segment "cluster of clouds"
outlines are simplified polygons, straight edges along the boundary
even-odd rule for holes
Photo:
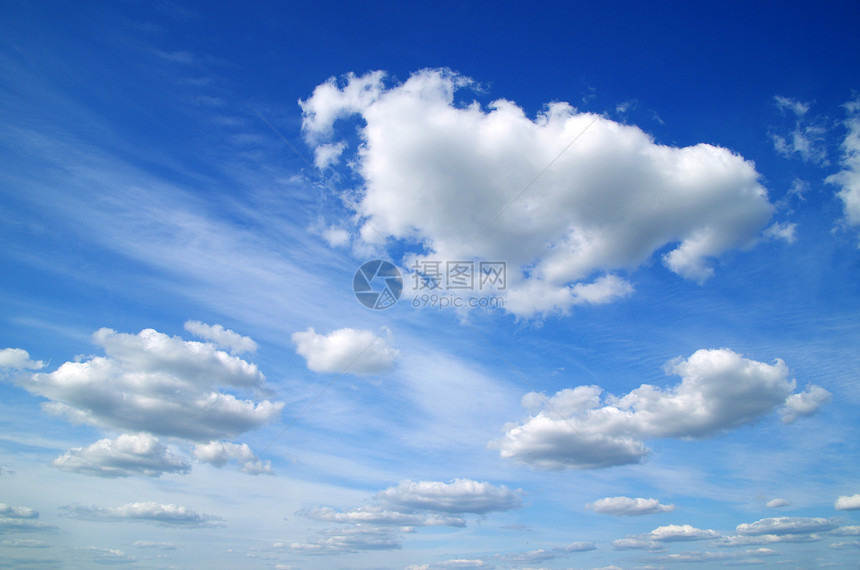
[[[19,506],[15,506],[4,503],[0,503],[0,534],[40,532],[53,532],[57,530],[54,526],[44,523],[39,520],[39,513],[32,508]]]
[[[317,536],[305,542],[277,543],[275,548],[287,548],[297,553],[332,554],[364,550],[401,548],[402,534],[415,532],[415,527],[439,526],[466,527],[465,514],[483,515],[520,508],[522,504],[521,491],[512,490],[505,486],[466,479],[455,479],[449,482],[405,480],[374,495],[369,505],[341,511],[328,507],[315,506],[296,513],[312,520],[350,525],[321,530]]]
[[[548,398],[542,394],[530,393],[523,398],[523,405],[533,413],[525,422],[507,425],[505,437],[489,444],[498,448],[501,456],[541,469],[557,470],[567,468],[587,469],[638,463],[649,453],[644,441],[650,438],[704,438],[757,421],[780,407],[783,422],[789,423],[814,413],[831,397],[827,390],[811,384],[803,392],[795,393],[796,384],[783,360],[768,364],[748,359],[728,349],[701,349],[686,359],[675,359],[666,365],[666,372],[681,376],[681,383],[665,388],[644,384],[622,396],[608,395],[599,386],[582,386],[562,390]]]
[[[720,551],[693,551],[662,555],[652,559],[659,562],[699,562],[729,560],[744,560],[744,564],[754,564],[756,558],[762,556],[776,556],[778,552],[766,546],[781,543],[800,543],[821,541],[828,537],[853,536],[860,534],[860,526],[843,526],[840,520],[833,518],[811,517],[774,517],[737,525],[733,534],[724,534],[712,529],[700,529],[688,524],[672,524],[658,527],[647,533],[632,535],[613,541],[612,545],[615,550],[641,550],[653,553],[666,552],[667,543],[707,542]],[[746,550],[726,550],[733,548],[749,548]],[[843,544],[837,541],[835,545]]]
[[[826,136],[833,127],[829,118],[813,117],[810,111],[812,104],[787,97],[778,95],[774,99],[777,108],[785,115],[791,117],[794,122],[790,132],[772,133],[771,137],[776,151],[786,158],[797,158],[805,162],[824,167],[830,166]],[[836,195],[842,202],[845,222],[851,226],[860,226],[860,99],[854,99],[842,105],[847,117],[839,123],[845,130],[845,136],[839,145],[841,170],[826,177],[825,182],[839,187]],[[774,233],[781,233],[789,242],[793,241],[793,224],[773,226]],[[794,188],[788,194],[797,193]]]
[[[669,271],[700,283],[714,274],[709,260],[735,248],[751,245],[760,235],[774,211],[752,163],[726,149],[706,144],[682,148],[660,145],[640,129],[577,110],[565,102],[552,103],[533,120],[512,102],[500,98],[486,107],[458,100],[458,96],[476,86],[471,79],[447,70],[427,69],[415,73],[402,84],[386,85],[385,73],[352,74],[320,84],[302,104],[305,140],[315,149],[317,167],[335,166],[351,143],[334,139],[336,121],[360,117],[358,152],[349,159],[364,182],[355,203],[360,222],[352,236],[355,247],[380,248],[388,238],[410,242],[429,252],[404,261],[423,259],[506,259],[509,265],[506,309],[518,315],[566,311],[576,304],[611,301],[629,294],[633,287],[616,274],[646,262],[659,250],[668,250],[661,258]],[[590,284],[597,288],[591,295],[578,295],[576,287]]]
[[[45,364],[31,360],[24,349],[6,349],[0,352],[0,366],[13,371],[11,379],[32,394],[46,399],[44,409],[78,423],[121,433],[115,437],[102,439],[88,446],[70,449],[52,461],[52,465],[65,471],[110,478],[138,475],[158,477],[166,473],[183,474],[191,470],[191,462],[179,449],[192,447],[196,461],[221,467],[230,461],[236,461],[246,473],[271,473],[271,466],[256,456],[247,444],[228,441],[279,417],[285,403],[263,399],[255,402],[254,397],[266,393],[265,378],[256,365],[241,358],[236,354],[256,351],[257,345],[253,340],[220,326],[188,320],[184,328],[207,342],[189,341],[146,328],[137,334],[120,333],[104,327],[93,334],[93,342],[104,351],[104,356],[81,357],[62,364],[54,372],[39,372]]]
[[[781,543],[805,543],[829,540],[831,549],[860,547],[860,542],[836,540],[840,537],[860,537],[860,526],[852,525],[845,526],[840,519],[816,517],[772,517],[737,525],[733,532],[725,533],[712,529],[704,529],[688,524],[669,524],[658,526],[647,532],[630,535],[610,542],[614,551],[640,551],[639,561],[643,563],[679,562],[684,563],[730,561],[735,565],[764,565],[764,558],[778,556],[781,552],[769,547]],[[490,569],[499,564],[506,568],[512,565],[537,565],[576,552],[585,552],[598,549],[594,542],[579,541],[563,546],[493,555],[485,558],[456,558],[440,562],[407,567],[414,569],[475,568]],[[626,497],[606,497],[586,506],[599,513],[619,516],[628,515],[658,515],[674,511],[674,505],[662,505],[658,500]],[[695,550],[673,553],[667,551],[674,545],[701,544],[716,550]]]

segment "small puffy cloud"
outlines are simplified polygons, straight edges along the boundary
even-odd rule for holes
[[[464,104],[456,99],[475,85],[474,81],[451,71],[426,69],[413,74],[405,83],[386,86],[384,72],[345,76],[341,82],[333,78],[316,87],[309,99],[302,101],[304,135],[323,166],[344,141],[335,139],[335,123],[342,119],[362,119],[348,161],[364,181],[356,205],[356,237],[369,247],[381,245],[381,236],[410,246],[405,265],[422,260],[508,260],[507,310],[519,316],[567,311],[580,302],[607,302],[628,295],[633,288],[616,277],[602,283],[594,278],[631,269],[650,260],[659,250],[668,250],[662,261],[674,273],[701,282],[713,275],[711,260],[728,251],[753,243],[774,211],[752,163],[726,149],[704,144],[681,148],[658,144],[641,129],[577,110],[565,102],[551,103],[533,119],[512,101],[499,99],[484,107],[478,103]],[[423,252],[412,260],[411,251]]]
[[[842,151],[841,163],[842,167],[841,171],[828,177],[826,181],[841,187],[837,195],[843,203],[843,208],[846,221],[853,226],[860,225],[860,97],[856,100],[844,105],[849,115],[844,124],[848,131],[841,145]]]
[[[338,142],[340,143],[328,144],[320,144],[315,149],[314,165],[321,170],[337,163],[346,147],[346,142]]]
[[[220,325],[210,325],[197,321],[189,320],[184,325],[185,330],[200,338],[212,342],[220,347],[227,348],[231,354],[250,353],[256,352],[258,345],[249,337],[241,335]]]
[[[296,513],[309,518],[329,522],[376,525],[419,526],[445,526],[462,527],[466,526],[466,521],[461,517],[449,516],[427,513],[407,513],[389,510],[376,506],[358,508],[342,512],[337,511],[329,507],[315,507],[303,510]]]
[[[809,534],[833,530],[839,526],[835,520],[822,518],[790,517],[775,517],[762,519],[753,523],[745,523],[737,526],[737,534],[751,536],[764,535]]]
[[[615,550],[647,550],[653,552],[665,550],[665,548],[661,543],[654,540],[650,540],[634,537],[628,537],[612,541],[612,545]]]
[[[766,508],[777,508],[786,507],[791,505],[791,503],[785,499],[781,498],[775,498],[768,501],[765,505]]]
[[[648,452],[644,440],[650,438],[704,438],[754,422],[782,405],[814,413],[810,399],[817,399],[818,387],[807,388],[809,395],[789,401],[796,384],[782,360],[769,364],[747,359],[728,349],[701,349],[687,359],[676,359],[667,364],[666,371],[681,377],[681,383],[665,388],[644,384],[623,396],[605,395],[599,386],[583,386],[562,390],[546,399],[536,394],[527,395],[522,402],[535,414],[523,423],[507,428],[505,437],[490,444],[499,448],[501,455],[541,469],[598,468],[639,462]],[[810,404],[804,409],[799,403]]]
[[[341,247],[347,245],[350,239],[349,233],[345,229],[332,226],[330,226],[322,231],[322,236],[331,247]]]
[[[154,502],[135,502],[111,508],[92,506],[71,505],[59,507],[65,516],[82,520],[106,522],[120,521],[153,523],[158,525],[179,528],[193,528],[215,526],[220,526],[222,519],[217,516],[198,513],[186,506],[171,504],[161,504]]]
[[[33,373],[14,380],[31,393],[49,399],[45,406],[48,411],[67,416],[71,421],[104,427],[201,441],[232,437],[265,424],[279,415],[284,403],[265,400],[258,402],[237,398],[233,393],[221,392],[221,387],[236,391],[260,391],[264,386],[264,378],[257,366],[218,349],[214,344],[188,341],[146,329],[135,335],[102,328],[93,335],[93,341],[104,349],[106,356],[94,356],[81,361],[67,362],[51,373]]]
[[[124,434],[114,439],[102,439],[85,448],[74,448],[53,460],[50,464],[63,470],[83,474],[111,478],[139,475],[158,477],[165,473],[187,473],[191,467],[186,459],[173,453],[155,437],[149,434],[143,433],[135,435]]]
[[[595,543],[590,541],[576,541],[578,542],[573,542],[563,547],[559,547],[555,549],[556,551],[573,553],[574,552],[584,552],[593,550],[597,549]]]
[[[211,464],[217,467],[222,467],[231,460],[235,460],[242,466],[241,470],[250,474],[273,474],[269,460],[263,462],[245,443],[239,444],[221,441],[213,441],[207,444],[197,444],[194,449],[194,454],[198,461]]]
[[[833,530],[830,534],[841,536],[860,536],[860,525],[850,525],[848,526],[843,526]]]
[[[721,536],[719,532],[710,529],[706,530],[696,528],[688,524],[680,525],[673,525],[659,526],[643,537],[646,539],[661,542],[689,541],[715,539]]]
[[[631,498],[630,497],[609,497],[598,500],[585,506],[598,513],[603,514],[634,516],[670,512],[676,509],[674,505],[663,505],[657,499],[651,498],[647,499],[643,498]]]
[[[788,223],[784,224],[778,223],[774,223],[764,231],[763,236],[767,239],[774,240],[781,239],[792,245],[796,240],[795,232],[797,224],[793,223]]]
[[[449,483],[434,481],[415,481],[407,480],[376,494],[375,499],[382,505],[407,512],[414,511],[428,511],[440,513],[468,513],[483,514],[520,508],[522,504],[519,492],[511,490],[503,484],[499,486],[467,479],[455,479]]]
[[[793,423],[798,418],[810,416],[816,413],[822,405],[831,401],[831,393],[817,385],[809,385],[803,392],[791,395],[786,400],[785,405],[781,411],[782,421],[787,424]]]
[[[5,368],[21,370],[37,370],[42,368],[46,365],[41,361],[34,361],[30,359],[29,354],[26,350],[15,348],[7,348],[0,350],[0,368]]]
[[[292,340],[297,347],[296,352],[306,359],[309,370],[322,373],[338,373],[347,372],[360,375],[372,375],[384,373],[393,369],[399,352],[390,346],[386,340],[371,331],[346,328],[336,330],[327,335],[317,334],[312,327],[304,331],[293,333]]]
[[[856,494],[849,496],[839,496],[835,502],[835,510],[860,510],[860,494]]]

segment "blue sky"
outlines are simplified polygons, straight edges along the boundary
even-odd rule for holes
[[[0,562],[13,568],[569,568],[852,567],[860,547],[857,415],[860,330],[860,127],[856,4],[748,3],[364,4],[91,3],[5,2],[0,20],[0,261]],[[396,304],[380,311],[363,306],[352,291],[357,269],[375,258],[397,266],[404,287]],[[481,263],[503,263],[505,280],[479,287]],[[451,267],[473,269],[474,286],[457,288]],[[452,281],[420,289],[436,266]]]

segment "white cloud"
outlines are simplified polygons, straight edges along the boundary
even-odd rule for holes
[[[835,510],[856,510],[860,509],[860,494],[856,494],[851,496],[839,496],[835,502]]]
[[[795,517],[775,517],[762,519],[753,523],[745,523],[737,526],[737,532],[741,535],[768,535],[809,534],[833,530],[839,526],[834,519]]]
[[[451,559],[446,561],[429,564],[415,565],[409,565],[404,570],[446,570],[463,568],[477,570],[491,570],[494,566],[480,559],[475,559],[460,558],[456,559]]]
[[[501,456],[544,469],[583,468],[598,468],[639,462],[648,452],[643,441],[648,438],[704,438],[754,422],[783,404],[797,407],[796,402],[786,403],[796,385],[784,363],[779,359],[772,365],[744,358],[728,349],[701,349],[686,360],[676,359],[667,364],[666,371],[682,377],[681,383],[667,388],[644,384],[624,396],[605,395],[599,386],[581,386],[560,391],[548,399],[549,405],[543,407],[543,398],[536,394],[526,395],[524,405],[537,413],[524,422],[507,428],[505,437],[490,444],[500,449]]]
[[[558,551],[571,553],[576,552],[584,552],[594,550],[596,549],[595,543],[590,541],[579,541],[568,544],[567,546],[555,548],[554,550]]]
[[[173,550],[177,548],[175,544],[167,542],[159,542],[138,540],[133,543],[136,548],[145,549]]]
[[[227,348],[231,354],[252,353],[256,352],[258,345],[250,338],[239,334],[220,325],[210,325],[197,321],[188,320],[184,325],[185,329],[198,337],[212,342],[220,347]]]
[[[511,510],[523,506],[519,491],[513,491],[503,485],[499,486],[467,479],[456,479],[448,483],[437,481],[415,481],[407,480],[376,494],[375,498],[379,503],[389,507],[407,512],[414,511],[426,511],[457,514],[464,513],[485,514],[490,512]]]
[[[42,368],[46,365],[41,361],[34,361],[30,360],[29,354],[26,350],[14,348],[8,348],[0,350],[0,368],[21,369],[37,370]]]
[[[860,525],[850,525],[848,526],[843,526],[831,531],[831,534],[841,536],[860,536]]]
[[[830,544],[830,548],[836,549],[847,548],[860,548],[860,541],[838,541]]]
[[[67,362],[51,373],[35,373],[15,380],[32,393],[52,400],[44,406],[50,411],[67,416],[74,422],[131,431],[145,432],[200,441],[232,437],[262,425],[278,416],[284,404],[280,402],[242,400],[230,393],[220,392],[221,387],[233,390],[261,390],[264,386],[264,378],[257,366],[217,349],[213,344],[187,341],[146,328],[137,335],[120,333],[103,327],[93,335],[94,342],[104,348],[106,357],[94,356],[79,362]]]
[[[344,553],[350,553],[367,550],[387,550],[400,549],[402,545],[402,540],[400,533],[409,531],[408,527],[402,528],[353,526],[322,531],[319,536],[303,543],[295,542],[289,544],[289,549],[294,552],[302,554],[317,554],[322,555]]]
[[[758,548],[758,549],[735,552],[685,552],[666,555],[656,558],[656,560],[670,562],[708,562],[730,560],[735,560],[731,565],[753,564],[760,566],[765,564],[761,559],[756,557],[777,555],[777,552],[768,548]]]
[[[345,511],[338,511],[329,507],[316,507],[300,510],[297,514],[311,519],[353,525],[347,528],[326,530],[320,536],[303,543],[292,543],[288,547],[295,552],[326,554],[364,550],[400,548],[401,540],[399,533],[414,532],[414,527],[441,526],[464,527],[466,522],[462,515],[468,513],[484,515],[493,512],[504,511],[521,507],[520,491],[512,491],[506,487],[465,479],[456,479],[448,483],[433,481],[404,481],[375,494],[372,504]]]
[[[807,113],[810,107],[809,104],[796,100],[782,96],[775,96],[774,99],[776,104],[780,110],[784,111],[789,110],[799,117],[801,117]]]
[[[186,459],[173,453],[155,437],[149,434],[143,433],[134,435],[123,434],[113,440],[108,438],[100,440],[85,448],[74,448],[51,461],[52,465],[66,471],[111,478],[138,475],[158,477],[164,473],[187,473],[191,467]]]
[[[792,245],[796,240],[796,236],[795,232],[797,224],[793,223],[788,223],[784,224],[778,223],[774,223],[763,232],[763,236],[768,239],[773,240],[781,239]]]
[[[822,405],[831,401],[831,393],[817,385],[810,385],[801,393],[793,394],[786,399],[785,405],[781,412],[783,422],[787,424],[793,423],[796,419],[809,416],[814,414],[819,410]]]
[[[14,506],[3,503],[0,503],[0,517],[10,519],[34,519],[39,517],[38,512],[31,508],[27,507]]]
[[[841,145],[842,151],[841,163],[843,168],[840,172],[828,177],[825,181],[842,186],[837,196],[842,200],[845,218],[850,225],[860,225],[860,98],[844,105],[850,117],[844,122],[848,132]]]
[[[406,513],[384,509],[378,506],[361,507],[343,512],[339,512],[329,507],[315,507],[303,510],[296,513],[309,518],[329,522],[376,525],[421,526],[445,526],[462,527],[466,526],[466,521],[462,517],[444,516],[436,514],[422,513]]]
[[[593,503],[585,506],[598,513],[603,514],[634,516],[670,512],[675,510],[675,506],[661,504],[658,499],[651,498],[647,499],[643,498],[622,497],[609,497],[597,500]]]
[[[48,548],[50,545],[44,541],[32,539],[8,539],[0,541],[0,547],[23,548]]]
[[[194,450],[194,454],[198,461],[221,467],[231,460],[235,460],[242,465],[241,470],[251,474],[273,474],[270,461],[262,461],[246,443],[239,444],[221,441],[213,441],[207,444],[196,444]]]
[[[38,521],[39,513],[33,509],[28,507],[14,506],[4,503],[0,503],[0,534],[11,533],[36,532],[54,532],[58,529],[54,526]]]
[[[350,237],[349,232],[344,229],[333,226],[330,226],[322,231],[322,236],[331,247],[341,247],[346,245],[349,243]]]
[[[786,507],[791,505],[791,503],[785,499],[781,498],[775,498],[768,501],[765,505],[766,508],[777,508]]]
[[[387,340],[369,330],[359,330],[348,328],[338,329],[327,335],[317,334],[312,327],[304,331],[293,333],[292,342],[297,345],[296,352],[304,357],[310,370],[322,373],[335,373],[348,372],[361,375],[372,375],[384,373],[393,369],[399,352],[390,346]]]
[[[186,506],[171,504],[161,504],[154,502],[134,502],[111,508],[91,506],[71,505],[60,507],[64,515],[75,519],[106,522],[121,521],[154,523],[163,526],[182,528],[192,528],[214,526],[219,526],[223,519],[217,516],[198,513]]]
[[[612,545],[615,550],[647,550],[652,552],[664,550],[665,548],[661,543],[654,540],[645,540],[641,538],[631,537],[628,537],[612,541]]]
[[[314,165],[319,169],[324,169],[327,167],[338,163],[341,156],[346,147],[345,141],[333,144],[321,144],[316,147],[315,152]]]
[[[596,549],[595,543],[589,541],[577,541],[569,544],[563,547],[557,547],[550,549],[536,549],[524,552],[510,553],[496,556],[496,558],[510,563],[523,564],[536,564],[567,556],[573,553],[590,551]]]
[[[809,121],[807,114],[811,105],[785,97],[776,96],[775,101],[778,108],[784,113],[789,110],[794,116],[794,125],[790,132],[782,134],[772,133],[771,137],[776,151],[787,158],[797,156],[804,161],[824,165],[828,164],[825,143],[826,129],[820,121]]]
[[[310,98],[301,102],[304,115],[303,127],[307,141],[325,155],[337,120],[358,115],[364,122],[353,163],[365,183],[356,208],[361,219],[356,235],[368,245],[381,245],[380,235],[405,240],[428,252],[425,259],[504,259],[509,263],[508,288],[516,315],[566,310],[589,297],[575,286],[601,275],[632,268],[649,260],[659,249],[671,248],[663,261],[674,273],[702,282],[713,273],[708,260],[753,242],[774,211],[752,163],[725,149],[705,144],[680,149],[658,144],[640,129],[576,110],[566,103],[552,103],[533,120],[511,101],[497,100],[486,109],[477,104],[455,104],[455,91],[474,85],[472,80],[445,70],[423,70],[412,75],[405,83],[385,88],[383,72],[346,76],[339,86],[334,78],[317,87]],[[525,303],[538,290],[552,305]],[[604,302],[630,292],[626,286],[602,297]],[[530,296],[517,292],[529,286]]]
[[[802,533],[798,534],[769,534],[751,535],[727,536],[714,543],[718,547],[728,547],[758,545],[786,543],[802,543],[813,542],[822,540],[822,535],[814,533],[806,534]]]
[[[709,529],[705,530],[696,528],[688,524],[680,525],[672,524],[658,527],[643,537],[646,539],[661,542],[705,540],[717,538],[721,536],[719,532]]]

